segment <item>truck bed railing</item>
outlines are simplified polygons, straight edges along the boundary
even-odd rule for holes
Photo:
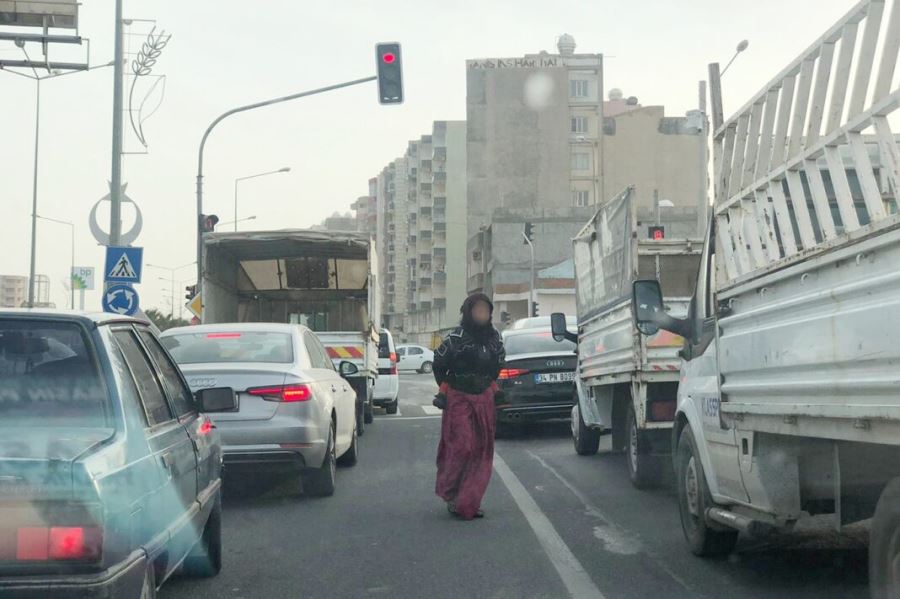
[[[900,0],[864,0],[852,8],[848,13],[762,89],[730,119],[715,128],[714,139],[715,197],[719,289],[767,270],[799,254],[808,255],[821,246],[838,243],[844,235],[891,217],[900,185],[900,150],[889,119],[900,104],[900,91],[895,80],[900,38]],[[712,74],[713,106],[721,106],[717,73]],[[877,144],[878,172],[873,164],[868,145]],[[854,198],[851,180],[859,190]]]

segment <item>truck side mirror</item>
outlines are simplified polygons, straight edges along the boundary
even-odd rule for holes
[[[665,314],[661,289],[658,280],[638,280],[633,282],[632,295],[632,302],[635,324],[641,333],[648,336],[656,334],[660,328]]]
[[[341,361],[339,365],[339,373],[341,377],[345,378],[354,376],[358,374],[359,370],[357,366],[353,363],[348,361]]]
[[[562,313],[556,312],[551,314],[551,328],[553,337],[555,341],[560,342],[564,340],[567,329],[567,324],[565,315]]]

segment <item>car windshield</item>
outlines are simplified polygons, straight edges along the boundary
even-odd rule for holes
[[[2,427],[34,426],[51,427],[108,427],[110,420],[110,404],[108,394],[84,329],[77,324],[34,320],[0,319],[0,421]]]
[[[261,363],[293,363],[292,336],[288,333],[264,332],[237,332],[224,330],[198,333],[180,333],[163,337],[162,342],[179,364],[256,362]]]
[[[555,341],[550,331],[537,331],[539,332],[520,333],[507,335],[504,340],[505,347],[507,355],[518,354],[540,353],[563,352],[573,352],[575,349],[575,344],[570,341],[566,340],[559,342]]]

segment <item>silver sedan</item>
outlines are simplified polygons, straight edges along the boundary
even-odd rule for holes
[[[192,390],[228,386],[237,392],[237,407],[234,411],[211,414],[212,423],[220,430],[225,464],[229,473],[242,469],[277,468],[293,475],[300,471],[304,493],[323,496],[334,493],[336,464],[353,465],[357,459],[356,394],[344,377],[355,374],[356,366],[348,362],[340,363],[340,373],[336,371],[322,344],[310,329],[299,325],[262,323],[208,325],[174,328],[163,333],[162,340],[180,366]]]

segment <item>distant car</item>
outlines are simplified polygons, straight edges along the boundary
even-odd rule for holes
[[[398,359],[398,369],[401,371],[415,371],[421,373],[431,373],[433,369],[434,355],[434,351],[419,345],[402,345],[397,348]]]
[[[234,409],[234,390],[210,387],[194,395],[147,322],[105,314],[26,310],[0,310],[0,585],[0,597],[155,597],[157,588],[178,569],[191,576],[214,576],[221,570],[221,452],[218,432],[203,412]]]
[[[575,373],[577,362],[574,343],[570,341],[556,342],[553,338],[550,326],[504,331],[503,336],[506,353],[505,363],[500,373],[498,383],[506,396],[504,405],[497,408],[497,423],[508,426],[537,420],[558,419],[568,419],[575,401]]]
[[[551,323],[550,316],[539,316],[520,319],[513,323],[509,330],[517,330],[531,328],[550,327]],[[577,316],[566,316],[566,322],[570,329],[577,329]]]
[[[318,337],[307,327],[300,325],[264,323],[204,325],[169,329],[162,334],[163,342],[181,367],[191,388],[196,391],[209,387],[230,386],[237,392],[238,406],[232,411],[215,414],[212,419],[222,435],[224,460],[228,473],[270,469],[291,476],[300,475],[304,492],[309,495],[328,496],[335,491],[335,464],[354,465],[357,460],[356,394],[344,377],[355,375],[357,367],[349,362],[342,362],[338,374]]]
[[[399,380],[397,363],[398,357],[392,334],[386,329],[380,332],[378,355],[378,377],[375,382],[373,397],[374,406],[384,407],[388,414],[396,414],[398,410],[399,386]]]

